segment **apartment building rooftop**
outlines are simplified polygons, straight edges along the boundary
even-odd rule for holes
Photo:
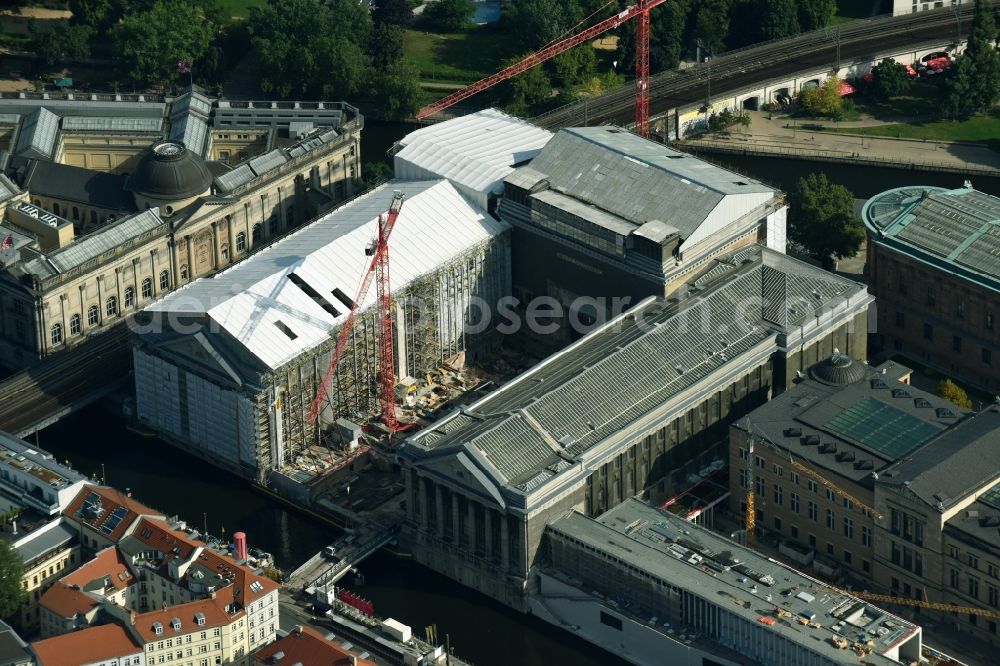
[[[907,186],[883,192],[868,201],[862,211],[862,219],[870,231],[873,241],[892,248],[917,260],[943,269],[996,291],[1000,291],[1000,198],[975,190],[968,181],[965,187],[954,189],[926,186]]]
[[[139,515],[163,518],[164,516],[134,500],[128,495],[119,490],[109,487],[87,485],[77,496],[64,513],[69,517],[90,527],[112,541],[118,541]]]
[[[60,463],[49,453],[32,448],[22,441],[5,432],[0,431],[0,464],[33,476],[54,489],[60,489],[67,488],[74,483],[86,480],[83,475]]]
[[[818,654],[828,663],[858,664],[858,656],[853,650],[839,649],[830,639],[844,638],[848,645],[863,645],[866,663],[899,663],[893,653],[901,644],[921,635],[918,626],[766,557],[695,524],[631,498],[594,520],[574,511],[545,528],[585,547],[611,556],[622,567],[662,580],[744,619],[748,623],[779,634],[805,652]]]
[[[296,627],[285,636],[257,651],[254,656],[256,665],[278,665],[299,664],[313,666],[375,666],[375,661],[354,656],[351,652],[326,637],[308,625],[302,625]]]
[[[33,643],[32,647],[38,657],[39,666],[84,666],[107,663],[125,656],[142,655],[143,651],[142,647],[135,643],[127,631],[115,623],[86,628],[81,631],[60,635]]]

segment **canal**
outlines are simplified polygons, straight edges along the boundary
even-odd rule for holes
[[[206,528],[214,535],[245,531],[250,545],[271,552],[281,568],[289,571],[336,538],[336,530],[253,490],[245,481],[222,471],[155,438],[142,437],[127,430],[122,420],[94,405],[42,431],[37,444],[84,474],[101,477],[102,469],[106,483],[119,488],[129,488],[137,500],[170,515],[176,515],[198,529]],[[622,666],[626,663],[540,620],[515,612],[413,562],[379,553],[360,566],[367,582],[353,591],[371,600],[380,616],[393,617],[411,626],[421,635],[425,626],[435,623],[440,639],[448,635],[457,655],[477,666],[548,666],[570,664],[577,666]]]

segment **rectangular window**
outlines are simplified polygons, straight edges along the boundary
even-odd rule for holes
[[[818,518],[818,505],[810,500],[808,503],[808,515],[810,519],[814,522],[816,522]]]
[[[949,557],[956,560],[960,559],[960,552],[957,546],[949,546]]]
[[[991,365],[991,350],[986,348],[982,349],[981,357],[983,364],[987,365]]]
[[[977,556],[970,553],[967,556],[968,565],[973,569],[978,569],[978,561],[979,561]]]
[[[901,513],[895,509],[891,509],[891,518],[890,527],[891,533],[896,535],[900,534],[901,530],[901,526],[902,518]]]
[[[930,341],[933,341],[933,326],[928,323],[923,323],[923,338]]]
[[[901,563],[901,551],[898,545],[894,541],[891,544],[891,563],[898,565]]]
[[[799,495],[796,493],[790,493],[790,508],[793,513],[799,513]]]
[[[791,484],[798,485],[799,483],[799,475],[798,473],[794,471],[790,471],[789,479]]]
[[[809,479],[808,478],[807,483],[808,490],[814,493],[818,493],[818,486],[815,480]]]
[[[969,596],[975,599],[978,599],[979,587],[979,583],[978,579],[969,576],[968,581],[968,592]]]
[[[845,517],[843,520],[843,530],[844,536],[848,539],[853,539],[853,520],[849,518]]]
[[[866,573],[871,573],[871,564],[869,560],[863,558],[862,563],[862,570]]]
[[[959,572],[954,569],[950,569],[950,585],[955,589],[959,589]]]
[[[605,625],[613,628],[619,631],[621,631],[623,627],[622,620],[611,615],[601,610],[600,615],[600,622]]]
[[[990,606],[996,607],[1000,607],[1000,591],[996,586],[990,585],[988,587],[988,602]]]
[[[872,542],[871,537],[872,535],[871,530],[868,526],[863,526],[861,532],[861,537],[862,545],[866,547],[872,547]]]
[[[852,560],[853,558],[852,553],[848,551],[844,551],[843,556],[843,561],[848,565],[852,564]]]
[[[826,524],[827,528],[831,530],[835,529],[835,513],[832,508],[827,508],[826,513]]]
[[[782,523],[780,518],[776,516],[773,520],[774,526],[775,531],[776,531],[780,532],[781,530]]]
[[[795,525],[791,525],[790,528],[790,534],[792,538],[797,540],[799,537],[799,530],[797,526]]]
[[[756,492],[759,496],[763,498],[765,493],[764,479],[759,477],[755,479]]]
[[[773,464],[772,470],[774,474],[780,477],[783,475],[783,468],[777,464]]]
[[[783,491],[782,487],[778,484],[774,484],[773,488],[773,492],[774,502],[777,506],[782,506],[783,500]]]

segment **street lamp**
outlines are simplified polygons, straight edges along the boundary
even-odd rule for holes
[[[711,106],[711,59],[714,58],[714,50],[708,42],[700,38],[696,40],[700,55],[700,50],[703,49],[709,54],[704,60],[707,65],[707,96],[706,107],[710,114]]]
[[[961,0],[952,0],[951,7],[956,19],[956,52],[961,42]]]

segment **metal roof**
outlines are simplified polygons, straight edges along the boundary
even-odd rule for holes
[[[605,126],[560,130],[531,162],[528,168],[546,178],[551,189],[601,208],[638,226],[657,219],[676,229],[687,239],[723,204],[729,208],[725,217],[730,222],[774,197],[776,191],[756,181],[654,142],[643,139],[623,129]]]
[[[744,621],[743,632],[778,634],[804,652],[815,654],[823,663],[858,664],[858,656],[851,650],[839,649],[828,640],[833,634],[873,647],[875,654],[890,654],[900,642],[920,634],[920,627],[884,610],[834,588],[703,527],[631,498],[597,518],[589,518],[575,511],[547,526],[546,531],[571,538],[598,556],[650,576],[699,598],[710,607],[719,607]],[[562,560],[556,553],[555,573],[586,578],[595,575],[572,557]],[[814,615],[817,626],[808,626],[792,619]],[[776,606],[792,614],[787,620],[773,616]],[[795,663],[806,663],[805,655],[798,654]],[[771,617],[774,623],[762,623],[760,617]],[[621,590],[622,601],[628,600],[628,590]],[[592,585],[607,586],[606,582],[593,580]],[[635,605],[624,612],[639,613]],[[705,561],[720,564],[710,569]]]
[[[19,544],[16,549],[24,562],[28,562],[53,549],[73,541],[77,535],[77,530],[67,524],[60,519],[57,525],[33,535],[31,539]]]
[[[103,117],[65,116],[62,120],[62,126],[63,130],[82,131],[114,131],[127,132],[158,133],[162,130],[163,122],[162,118],[124,117]]]
[[[220,175],[216,177],[215,181],[218,187],[224,191],[228,191],[253,179],[256,177],[253,171],[248,164],[244,163],[228,172]]]
[[[206,139],[208,135],[208,126],[205,121],[193,115],[186,115],[172,122],[170,133],[170,139],[183,142],[186,148],[196,154],[203,155],[206,148]]]
[[[676,306],[663,302],[652,303],[596,331],[468,407],[467,413],[455,413],[409,439],[407,444],[434,450],[454,446],[458,452],[467,447],[477,458],[486,460],[500,483],[528,491],[560,473],[557,466],[563,455],[573,458],[612,435],[721,368],[746,362],[746,354],[775,335],[775,325],[764,320],[764,306],[801,293],[820,293],[801,314],[810,317],[865,291],[864,286],[763,248],[750,248],[739,253],[746,261],[730,280],[703,294],[699,290]],[[784,275],[785,289],[776,293],[764,278],[769,269]]]
[[[110,117],[114,116],[135,117],[162,117],[166,105],[160,102],[98,101],[86,98],[80,99],[0,99],[0,114],[28,114],[42,106],[59,116],[89,116]]]
[[[21,126],[16,145],[15,152],[18,156],[50,159],[53,157],[60,118],[44,107],[39,107],[25,119]]]
[[[155,209],[149,209],[102,228],[90,234],[76,239],[72,243],[49,254],[34,258],[24,263],[24,271],[43,277],[65,272],[107,252],[115,250],[136,237],[163,224]]]
[[[175,99],[171,105],[171,119],[184,115],[196,114],[207,120],[212,110],[212,100],[208,97],[196,90],[190,90]]]
[[[319,294],[331,294],[336,288],[353,297],[359,281],[370,260],[363,251],[374,235],[378,216],[388,210],[395,188],[406,197],[392,237],[392,290],[397,290],[504,231],[508,227],[467,202],[447,181],[393,182],[350,202],[213,277],[200,279],[174,292],[149,307],[146,312],[180,312],[206,314],[246,350],[273,370],[329,338],[331,331],[345,320],[348,308],[341,306],[335,318],[288,277],[292,272]],[[375,302],[375,290],[370,291],[363,308]],[[330,297],[335,307],[340,301]]]
[[[279,166],[287,161],[287,159],[279,148],[251,159],[248,163],[254,174],[258,176],[270,170]]]
[[[910,255],[917,259],[946,269],[995,290],[1000,290],[1000,199],[975,190],[970,186],[951,190],[934,187],[911,186],[889,190],[870,199],[862,209],[862,219],[871,232],[874,241]]]
[[[20,114],[10,113],[0,114],[0,124],[17,124],[20,120],[21,117]]]
[[[396,177],[407,180],[440,177],[448,178],[461,187],[477,193],[498,193],[502,191],[502,180],[516,166],[534,158],[552,137],[552,133],[494,109],[488,109],[419,129],[403,137],[397,144],[401,148],[394,157]]]

